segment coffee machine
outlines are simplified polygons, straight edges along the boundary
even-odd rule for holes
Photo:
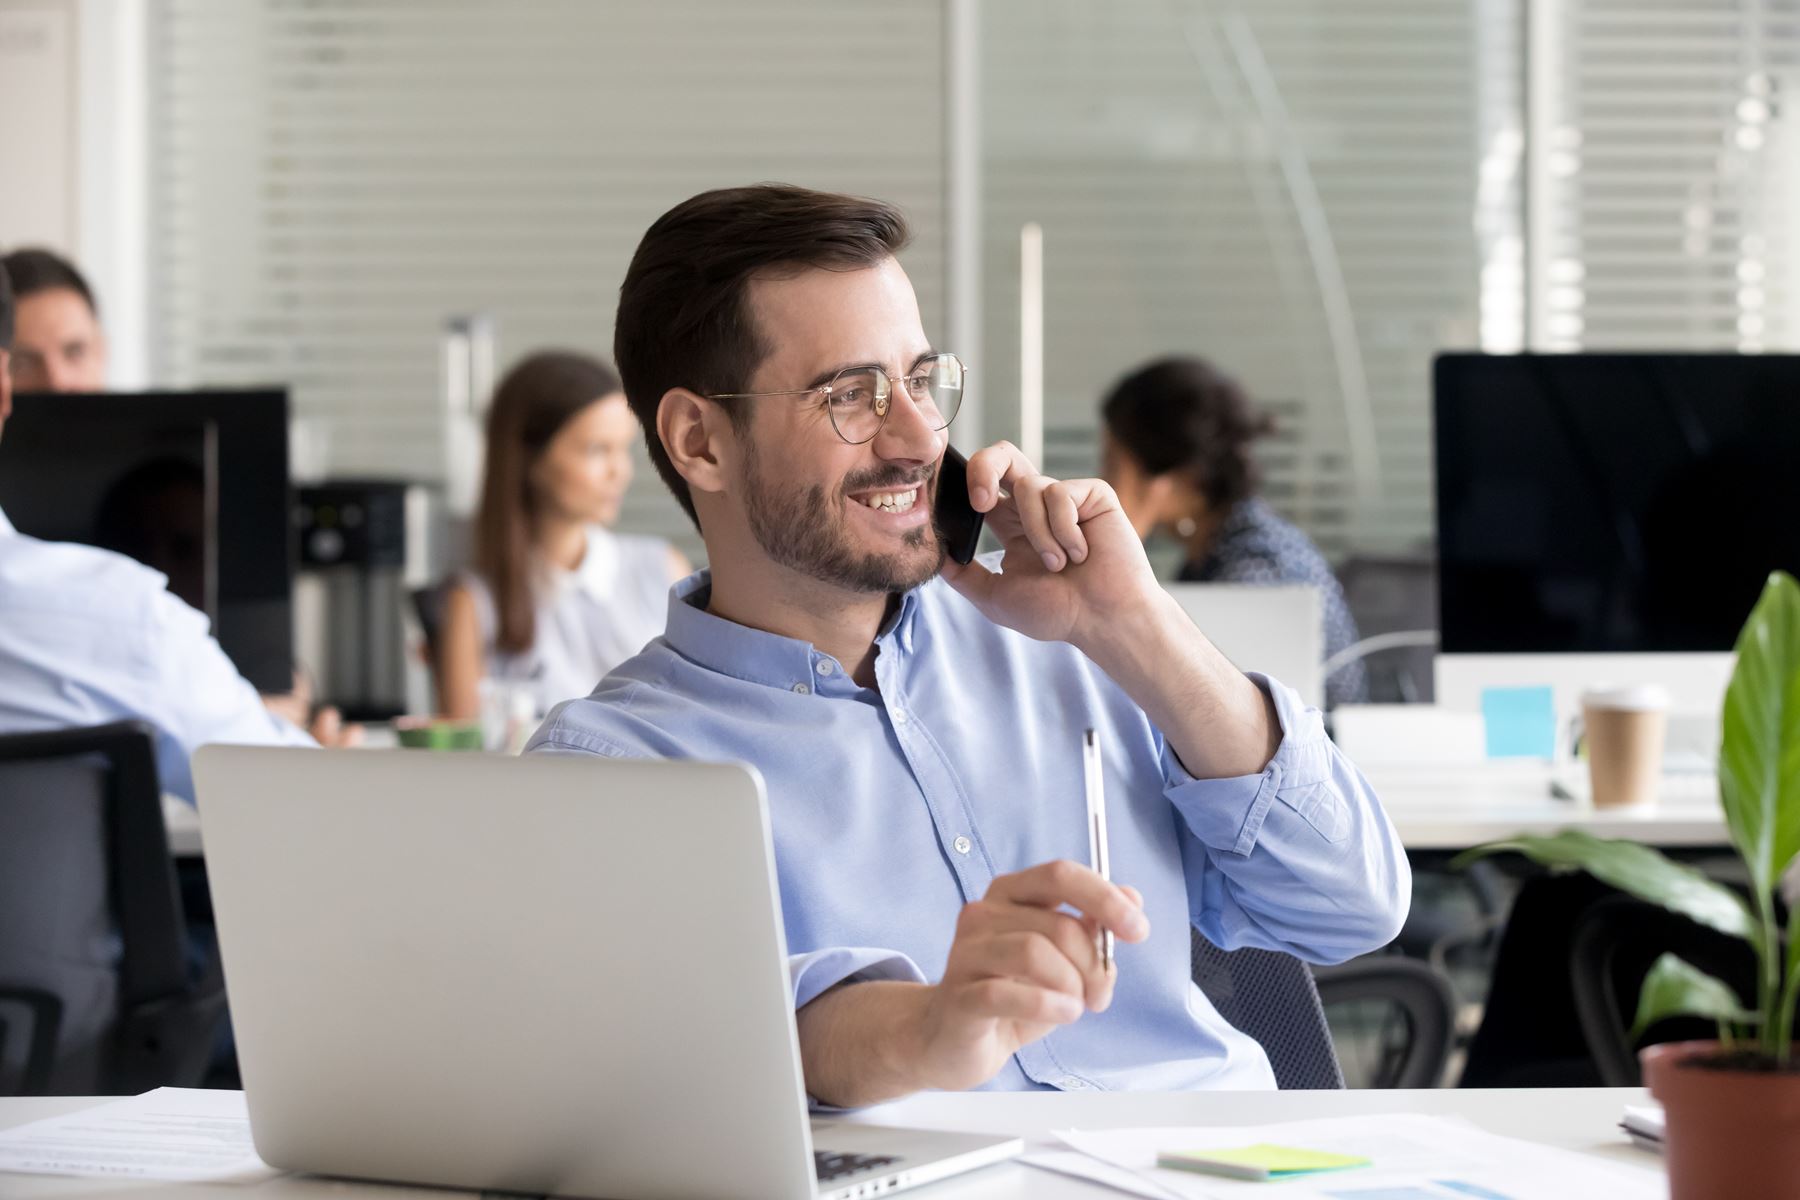
[[[335,479],[297,487],[294,514],[299,552],[295,592],[297,659],[314,674],[314,694],[319,702],[337,706],[349,721],[379,721],[431,709],[429,673],[418,649],[421,638],[413,611],[412,592],[433,585],[443,571],[443,506],[435,488],[392,479]]]

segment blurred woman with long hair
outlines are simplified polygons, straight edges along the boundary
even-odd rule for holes
[[[639,432],[615,372],[591,356],[546,350],[524,358],[501,380],[489,409],[484,480],[475,524],[474,569],[459,576],[446,598],[436,666],[440,709],[448,716],[467,719],[481,715],[483,679],[499,680],[532,696],[539,715],[558,701],[586,695],[606,673],[663,631],[669,584],[692,572],[683,555],[663,539],[611,532],[633,474],[632,449]]]

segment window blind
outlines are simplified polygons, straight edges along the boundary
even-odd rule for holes
[[[938,3],[844,4],[829,0],[660,0],[656,4],[545,0],[504,4],[456,0],[157,0],[152,11],[153,321],[157,377],[176,385],[288,382],[297,414],[323,432],[330,471],[440,480],[444,472],[438,337],[449,314],[488,312],[498,321],[500,368],[538,346],[569,346],[609,357],[617,289],[636,242],[655,216],[705,188],[771,179],[874,195],[901,204],[915,224],[915,244],[904,257],[931,334],[943,327],[943,17]],[[698,552],[687,523],[643,460],[620,526],[674,536]]]
[[[1800,349],[1800,305],[1796,304],[1795,206],[1800,137],[1785,103],[1800,81],[1800,7],[1791,0],[1536,0],[1532,18],[1544,24],[1533,45],[1545,48],[1533,64],[1533,167],[1541,200],[1534,208],[1533,302],[1537,344],[1546,349]]]

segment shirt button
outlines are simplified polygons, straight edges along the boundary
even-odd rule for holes
[[[902,709],[895,708],[892,712],[892,719],[896,725],[904,725],[908,723],[908,714]]]
[[[822,659],[815,664],[815,669],[817,674],[822,677],[828,677],[832,675],[834,671],[834,665],[830,660]]]
[[[1082,1080],[1072,1076],[1067,1076],[1059,1080],[1058,1086],[1066,1090],[1084,1090],[1088,1085]]]
[[[791,690],[795,693],[804,695],[810,693],[811,689],[807,683],[803,682],[794,683]]]
[[[957,836],[953,843],[955,850],[960,854],[968,854],[972,845],[970,839],[965,836]]]

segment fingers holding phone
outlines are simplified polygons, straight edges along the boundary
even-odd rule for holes
[[[1017,448],[1003,442],[979,450],[964,466],[969,503],[1006,549],[1000,574],[978,563],[946,562],[942,572],[946,580],[995,622],[1035,638],[1068,642],[1088,651],[1097,639],[1150,613],[1165,599],[1140,542],[1110,486],[1098,479],[1058,480],[1042,474]],[[940,478],[940,503],[950,480]]]

